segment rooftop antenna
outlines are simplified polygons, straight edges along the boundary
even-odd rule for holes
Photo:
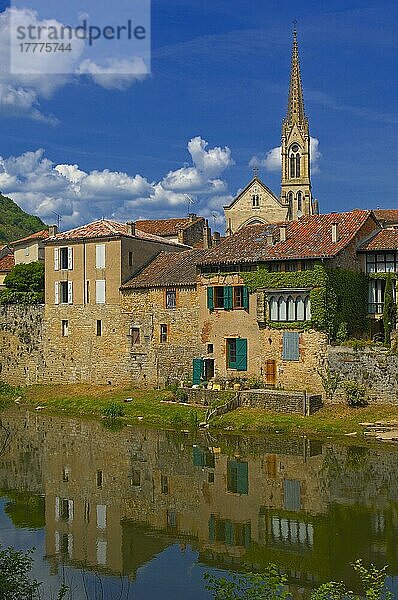
[[[192,207],[193,206],[195,202],[193,198],[187,194],[185,192],[184,196],[186,197],[187,201],[187,213],[190,214],[190,207]]]
[[[57,224],[58,230],[60,229],[60,225],[62,218],[62,216],[56,212],[55,211],[51,211],[55,216],[56,214],[57,220]]]

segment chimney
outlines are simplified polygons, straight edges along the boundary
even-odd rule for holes
[[[274,244],[273,234],[271,233],[267,233],[266,236],[266,242],[267,246],[273,246]]]
[[[213,239],[212,244],[213,242],[213,246],[218,246],[221,242],[221,236],[219,232],[215,231],[212,237]]]
[[[58,226],[56,225],[50,225],[48,230],[49,232],[49,237],[55,237],[57,235],[58,231]]]
[[[336,243],[338,240],[338,224],[336,223],[332,223],[331,230],[332,243]]]
[[[279,229],[280,237],[280,242],[285,242],[286,240],[287,227],[284,223],[283,225],[281,225]]]
[[[212,245],[212,241],[211,230],[208,225],[208,220],[206,219],[204,224],[203,231],[203,249],[207,249],[211,247]]]
[[[196,220],[197,218],[197,214],[193,213],[190,213],[188,216],[189,220],[192,222]]]
[[[128,236],[135,236],[136,231],[136,227],[135,222],[131,221],[126,223],[126,232]]]

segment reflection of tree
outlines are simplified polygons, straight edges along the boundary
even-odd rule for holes
[[[7,497],[9,500],[5,507],[5,512],[16,527],[21,528],[40,529],[45,527],[45,500],[43,497],[20,492],[7,492]]]

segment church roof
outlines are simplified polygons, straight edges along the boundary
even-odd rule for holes
[[[298,50],[297,33],[294,29],[293,36],[293,43],[291,65],[291,71],[287,115],[286,120],[291,123],[296,122],[302,123],[306,119],[305,115],[303,94],[302,87],[300,68],[299,54]]]
[[[200,262],[201,265],[214,264],[251,263],[279,260],[333,258],[353,241],[369,217],[373,217],[372,211],[366,210],[354,210],[349,212],[318,215],[304,216],[298,220],[269,225],[249,225],[228,238],[220,245],[208,251]],[[338,238],[336,242],[332,242],[331,232],[333,223],[338,225]],[[286,241],[280,241],[280,225],[286,226]],[[268,243],[272,235],[273,244]],[[378,223],[374,219],[375,229]]]

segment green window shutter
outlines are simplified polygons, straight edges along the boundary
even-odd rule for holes
[[[214,309],[214,287],[210,287],[207,287],[207,306],[210,311],[213,311]]]
[[[284,360],[295,361],[299,360],[299,332],[283,332],[283,353],[282,357]]]
[[[225,530],[225,543],[228,545],[234,545],[233,524],[230,520],[226,520],[224,524]]]
[[[242,494],[248,494],[248,462],[238,462],[237,483],[237,493]]]
[[[204,454],[203,450],[199,447],[197,446],[193,446],[193,465],[197,467],[203,467],[204,465]]]
[[[200,385],[203,374],[204,368],[204,360],[201,358],[196,358],[194,359],[193,360],[193,369],[192,384],[195,385]]]
[[[214,515],[211,515],[209,519],[209,524],[208,522],[209,530],[209,541],[214,542],[215,540],[215,519]]]
[[[248,311],[249,309],[249,297],[248,288],[247,286],[243,286],[243,305],[244,309]]]
[[[240,371],[247,371],[247,339],[241,338],[236,338],[236,369]]]
[[[224,289],[224,309],[227,310],[232,310],[233,306],[233,290],[232,286],[225,286]]]

